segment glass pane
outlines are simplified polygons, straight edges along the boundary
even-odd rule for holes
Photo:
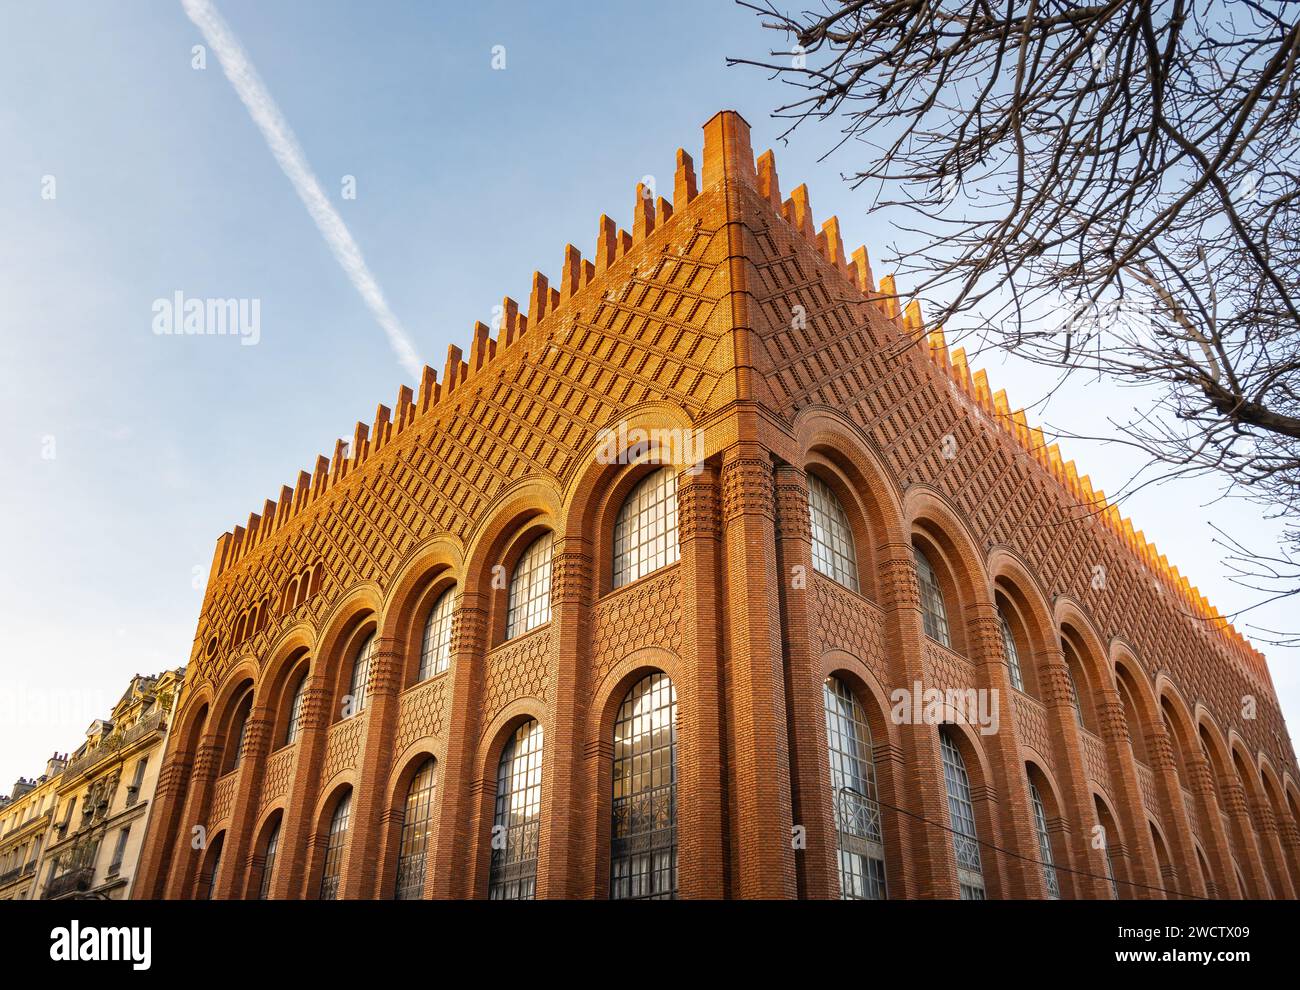
[[[615,899],[672,899],[677,893],[676,793],[676,699],[673,681],[662,672],[648,675],[631,688],[620,707],[614,729],[614,745],[611,858],[611,897]]]

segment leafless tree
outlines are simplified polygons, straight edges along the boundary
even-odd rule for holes
[[[923,235],[923,247],[886,260],[928,301],[930,322],[1070,374],[1100,375],[1141,389],[1131,420],[1115,423],[1156,463],[1160,477],[1210,472],[1223,476],[1225,493],[1257,499],[1283,520],[1284,541],[1275,549],[1248,548],[1223,538],[1239,580],[1269,597],[1300,594],[1300,102],[1297,98],[1300,3],[1245,0],[1124,0],[1079,4],[1056,0],[893,0],[828,3],[816,11],[784,12],[775,0],[741,1],[782,39],[766,56],[729,61],[768,69],[792,94],[775,112],[793,130],[808,121],[830,121],[837,153],[854,156],[850,182],[870,189],[901,230]]]

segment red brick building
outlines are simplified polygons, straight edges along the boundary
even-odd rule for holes
[[[835,218],[815,227],[804,186],[783,200],[772,154],[754,160],[746,121],[726,111],[705,124],[702,171],[679,150],[670,201],[639,185],[630,234],[601,216],[594,263],[567,246],[558,290],[536,273],[526,316],[507,298],[493,327],[477,324],[468,356],[451,347],[441,381],[427,368],[416,396],[410,389],[217,544],[191,665],[157,796],[136,896],[297,897],[957,897],[1294,897],[1300,883],[1300,776],[1264,661],[1127,523],[937,335],[922,337],[919,308],[900,311],[891,278],[876,286],[863,248],[846,260]]]

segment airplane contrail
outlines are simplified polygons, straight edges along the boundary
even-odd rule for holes
[[[184,10],[217,55],[225,74],[261,132],[270,150],[307,209],[335,257],[382,329],[401,364],[418,381],[423,364],[410,338],[389,306],[381,288],[366,264],[358,245],[316,178],[291,128],[263,83],[238,39],[209,0],[181,0]]]

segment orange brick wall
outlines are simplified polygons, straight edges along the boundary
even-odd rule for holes
[[[512,730],[530,716],[545,727],[539,897],[607,896],[612,728],[622,695],[650,669],[667,672],[678,690],[680,895],[688,897],[825,897],[839,895],[821,683],[833,673],[855,690],[872,724],[891,897],[955,897],[957,883],[936,727],[894,724],[889,692],[912,684],[996,691],[1002,700],[999,733],[954,725],[969,772],[990,897],[1044,897],[1026,773],[1042,792],[1065,896],[1109,897],[1103,855],[1092,841],[1099,805],[1115,824],[1109,850],[1124,895],[1295,896],[1300,876],[1296,761],[1262,659],[1223,625],[1193,614],[1161,563],[1093,508],[1087,490],[1031,445],[956,356],[918,336],[917,312],[900,315],[889,278],[876,287],[864,250],[847,263],[834,218],[815,232],[804,186],[783,200],[771,153],[755,162],[745,121],[728,111],[707,122],[701,171],[679,150],[671,203],[638,187],[631,234],[601,217],[594,261],[567,247],[558,289],[536,273],[526,316],[507,298],[494,331],[478,323],[468,355],[452,347],[440,382],[432,371],[296,481],[218,543],[185,689],[160,781],[136,896],[194,897],[211,849],[195,848],[195,826],[223,845],[215,897],[255,897],[268,828],[281,822],[271,896],[316,896],[333,798],[347,785],[353,794],[341,896],[391,897],[406,788],[422,760],[436,758],[439,775],[425,894],[435,897],[485,896],[497,758]],[[679,562],[614,591],[609,566],[614,515],[646,465],[599,462],[601,427],[699,430],[704,463],[679,475]],[[543,529],[554,533],[550,624],[505,642],[503,574]],[[807,473],[835,489],[854,526],[861,592],[812,572]],[[415,685],[422,625],[433,600],[454,582],[459,592],[449,671]],[[954,636],[951,650],[924,637],[912,547],[923,546],[938,569]],[[377,635],[365,712],[340,718],[352,655],[369,633]],[[1011,616],[1027,691],[1010,688],[997,608]],[[299,740],[283,746],[293,683],[309,670]],[[240,767],[227,773],[236,717],[253,690]],[[1064,643],[1077,667],[1087,727],[1075,723]],[[1242,718],[1243,697],[1255,698],[1257,718]],[[806,847],[792,848],[793,826],[806,829]]]

